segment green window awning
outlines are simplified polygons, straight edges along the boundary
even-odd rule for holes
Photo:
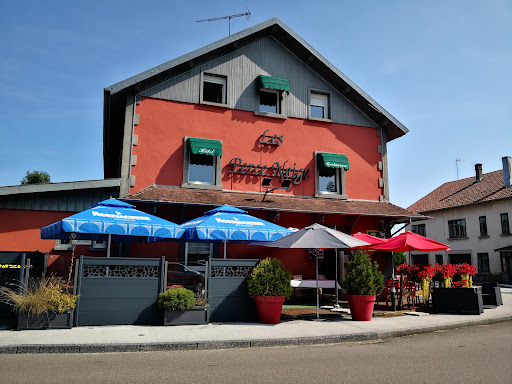
[[[281,78],[274,77],[262,75],[260,75],[259,78],[259,82],[260,88],[275,89],[289,92],[289,85],[288,80]]]
[[[340,168],[348,170],[349,168],[349,163],[348,159],[345,155],[341,154],[319,153],[320,161],[320,166],[331,168]]]
[[[215,156],[222,156],[222,145],[221,141],[197,138],[188,138],[188,147],[191,153],[196,154],[208,155]]]

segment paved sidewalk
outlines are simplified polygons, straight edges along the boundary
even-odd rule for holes
[[[493,309],[485,309],[482,315],[449,315],[443,314],[414,316],[408,315],[393,317],[374,318],[369,322],[355,322],[346,317],[341,319],[320,321],[300,320],[285,321],[275,325],[267,325],[256,323],[214,323],[206,325],[165,327],[161,326],[114,326],[78,327],[67,330],[36,330],[24,331],[0,330],[0,353],[73,353],[128,352],[165,350],[179,350],[241,348],[292,345],[319,344],[374,340],[472,325],[486,324],[512,320],[512,289],[502,289],[502,293],[504,305]]]

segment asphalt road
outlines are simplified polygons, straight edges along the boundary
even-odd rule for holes
[[[87,383],[294,383],[493,383],[512,383],[512,321],[490,325],[474,326],[457,329],[391,339],[380,342],[306,346],[220,350],[84,354],[38,354],[0,355],[0,383]]]

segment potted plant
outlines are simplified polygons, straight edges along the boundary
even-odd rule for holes
[[[291,273],[285,270],[281,262],[277,259],[268,258],[261,261],[253,270],[248,280],[248,294],[255,300],[259,322],[266,324],[275,324],[279,323],[283,303],[285,299],[291,295],[292,289],[290,282],[292,277]]]
[[[0,287],[0,300],[5,303],[12,306],[14,311],[18,313],[18,330],[30,329],[65,328],[71,328],[73,321],[73,310],[76,306],[78,296],[69,293],[63,284],[63,279],[54,276],[35,280],[30,280],[28,286],[18,286],[14,288],[4,287]]]
[[[384,287],[384,281],[382,273],[378,270],[378,266],[377,262],[372,263],[370,258],[364,250],[360,249],[355,252],[350,261],[346,266],[346,274],[341,285],[347,292],[347,297],[353,320],[360,321],[370,321],[373,314],[373,308],[376,298],[376,294],[381,292]]]
[[[181,287],[173,287],[158,295],[156,302],[157,307],[163,311],[163,321],[165,326],[170,325],[193,325],[208,324],[208,311],[209,307],[207,301],[201,298],[194,298],[194,291]]]

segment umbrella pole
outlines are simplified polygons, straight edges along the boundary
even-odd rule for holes
[[[111,234],[108,235],[107,248],[107,257],[110,257],[111,241]]]
[[[316,309],[317,319],[319,319],[319,283],[318,264],[318,257],[317,255],[315,259],[316,261],[316,300],[317,304]]]
[[[227,240],[224,240],[223,243],[223,247],[224,247],[223,251],[224,255],[224,259],[226,259],[226,248]]]
[[[339,302],[338,291],[338,250],[336,249],[334,249],[335,253],[335,308],[340,308]]]

